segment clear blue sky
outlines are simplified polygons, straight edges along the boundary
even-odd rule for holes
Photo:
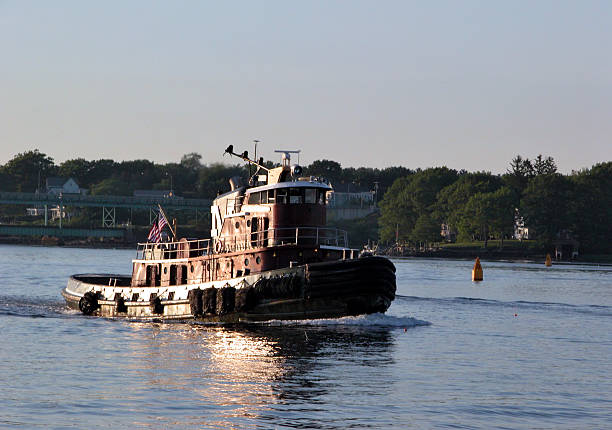
[[[285,1],[0,1],[0,163],[4,163],[15,154],[35,147],[61,161],[75,157],[125,159],[147,158],[159,162],[178,161],[183,153],[200,152],[206,162],[219,161],[226,145],[252,150],[251,140],[261,139],[260,153],[275,160],[273,149],[302,149],[302,165],[321,158],[335,159],[345,166],[383,167],[400,164],[411,168],[444,165],[455,168],[503,172],[516,153],[532,158],[540,153],[554,157],[563,173],[612,159],[612,7],[611,1]]]

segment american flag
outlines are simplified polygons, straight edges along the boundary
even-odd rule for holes
[[[161,234],[164,228],[168,223],[163,213],[160,210],[158,217],[157,222],[154,223],[149,233],[148,237],[148,241],[157,243],[162,241]]]

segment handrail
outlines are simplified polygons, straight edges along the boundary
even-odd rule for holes
[[[221,237],[213,239],[185,240],[173,242],[151,243],[138,243],[136,259],[145,260],[180,259],[240,251],[257,248],[266,247],[294,245],[320,245],[348,247],[348,239],[346,231],[334,228],[320,227],[293,227],[291,228],[276,228],[228,237]]]

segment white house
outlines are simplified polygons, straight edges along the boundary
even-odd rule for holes
[[[79,187],[78,183],[72,178],[50,177],[46,179],[46,190],[47,194],[52,194],[57,195],[61,193],[64,194],[81,194],[83,195],[87,193],[87,190]]]
[[[515,209],[514,230],[514,238],[521,241],[530,239],[530,233],[529,229],[525,224],[524,218],[520,214],[518,209]]]

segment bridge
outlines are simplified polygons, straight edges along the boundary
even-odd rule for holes
[[[211,200],[205,199],[190,199],[179,197],[139,197],[103,195],[57,194],[37,193],[0,192],[0,204],[20,205],[31,206],[38,208],[44,208],[45,227],[48,223],[48,213],[49,207],[59,207],[61,214],[65,206],[82,207],[102,207],[102,228],[116,228],[115,212],[116,208],[145,209],[150,210],[150,221],[152,222],[156,208],[160,205],[165,209],[180,210],[194,210],[197,218],[198,211],[205,211],[207,214],[210,209]],[[61,223],[62,217],[58,226],[62,228]]]

